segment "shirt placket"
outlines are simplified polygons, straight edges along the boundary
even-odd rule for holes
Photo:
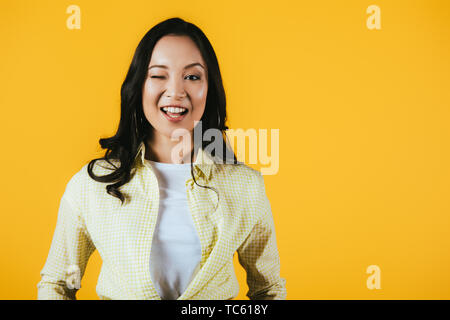
[[[145,220],[146,230],[143,241],[143,251],[141,254],[142,259],[141,264],[144,268],[143,272],[145,280],[145,293],[148,299],[162,300],[157,291],[151,279],[150,266],[150,256],[154,233],[158,217],[160,201],[159,185],[156,176],[150,167],[145,164],[143,170],[145,171],[144,178],[146,188],[145,191],[148,195],[148,199],[144,214],[146,218]]]

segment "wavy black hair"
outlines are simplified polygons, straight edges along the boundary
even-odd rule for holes
[[[104,183],[113,183],[106,186],[106,193],[120,199],[122,206],[125,200],[124,195],[119,191],[120,187],[130,181],[134,174],[132,171],[140,144],[150,139],[154,129],[144,115],[142,101],[142,90],[148,71],[148,67],[154,47],[158,40],[166,35],[172,35],[189,36],[197,46],[207,66],[208,74],[208,89],[205,110],[200,122],[204,131],[213,128],[220,130],[224,139],[223,150],[219,156],[224,163],[238,163],[234,152],[230,149],[225,131],[229,128],[225,125],[226,117],[226,98],[218,62],[214,49],[206,36],[197,26],[180,18],[171,18],[161,22],[150,29],[141,40],[136,49],[129,69],[121,88],[121,116],[117,131],[114,136],[107,138],[101,138],[99,142],[102,149],[107,149],[104,156],[90,161],[87,170],[90,177],[96,181]],[[98,176],[93,173],[93,166],[97,160],[104,160],[114,167],[113,173],[102,176]],[[198,185],[193,172],[193,156],[196,149],[195,144],[191,154],[191,175],[198,186],[213,189],[219,195],[218,191],[213,187]],[[119,168],[109,161],[113,159],[120,161]],[[200,147],[204,150],[208,143],[202,139]],[[208,154],[215,158],[215,148]],[[232,159],[226,157],[232,154]]]

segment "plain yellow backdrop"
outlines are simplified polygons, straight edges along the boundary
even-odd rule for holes
[[[22,1],[3,0],[0,5],[1,165],[0,299],[36,299],[40,271],[45,263],[55,227],[59,202],[69,178],[88,161],[103,154],[97,139],[113,135],[118,125],[120,110],[120,88],[138,42],[152,26],[170,17],[180,17],[199,26],[209,38],[217,54],[226,92],[230,128],[280,129],[280,168],[276,175],[265,176],[266,190],[272,206],[281,261],[281,274],[287,281],[288,299],[450,299],[450,169],[450,89],[450,1],[362,1],[208,1],[71,1]],[[98,299],[95,288],[102,258],[95,252],[90,260],[77,297],[81,299]],[[68,30],[66,8],[73,3],[81,8],[81,30]],[[381,30],[368,30],[366,8],[374,4],[381,9]],[[376,264],[380,269],[381,289],[368,289],[366,268]],[[241,285],[240,300],[246,295],[245,273],[236,261],[236,272]]]

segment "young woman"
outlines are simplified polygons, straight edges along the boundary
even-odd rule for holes
[[[239,293],[239,286],[234,272],[233,257],[237,251],[239,261],[246,271],[249,290],[247,294],[250,299],[286,299],[285,279],[280,277],[280,265],[270,204],[266,195],[263,177],[259,172],[238,161],[226,140],[226,100],[217,58],[209,40],[198,27],[179,18],[171,18],[156,25],[140,40],[121,90],[121,116],[117,133],[112,137],[100,140],[101,147],[107,149],[104,157],[92,160],[71,178],[61,199],[57,223],[47,260],[41,272],[41,280],[38,284],[38,299],[75,299],[90,255],[97,249],[103,262],[96,289],[99,299],[232,299]],[[195,134],[199,127],[202,133],[209,129],[220,133],[220,147],[210,148],[210,140]]]

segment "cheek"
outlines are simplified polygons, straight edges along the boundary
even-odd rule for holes
[[[196,89],[194,94],[197,100],[206,100],[207,90],[207,85],[204,85]]]
[[[191,96],[194,109],[194,114],[193,112],[194,117],[200,119],[203,114],[205,108],[208,89],[206,85],[199,88],[198,87],[195,91],[191,92]]]
[[[144,110],[146,110],[149,112],[154,112],[155,107],[157,104],[157,100],[159,89],[154,86],[149,86],[147,83],[144,87],[142,94],[143,106]]]

